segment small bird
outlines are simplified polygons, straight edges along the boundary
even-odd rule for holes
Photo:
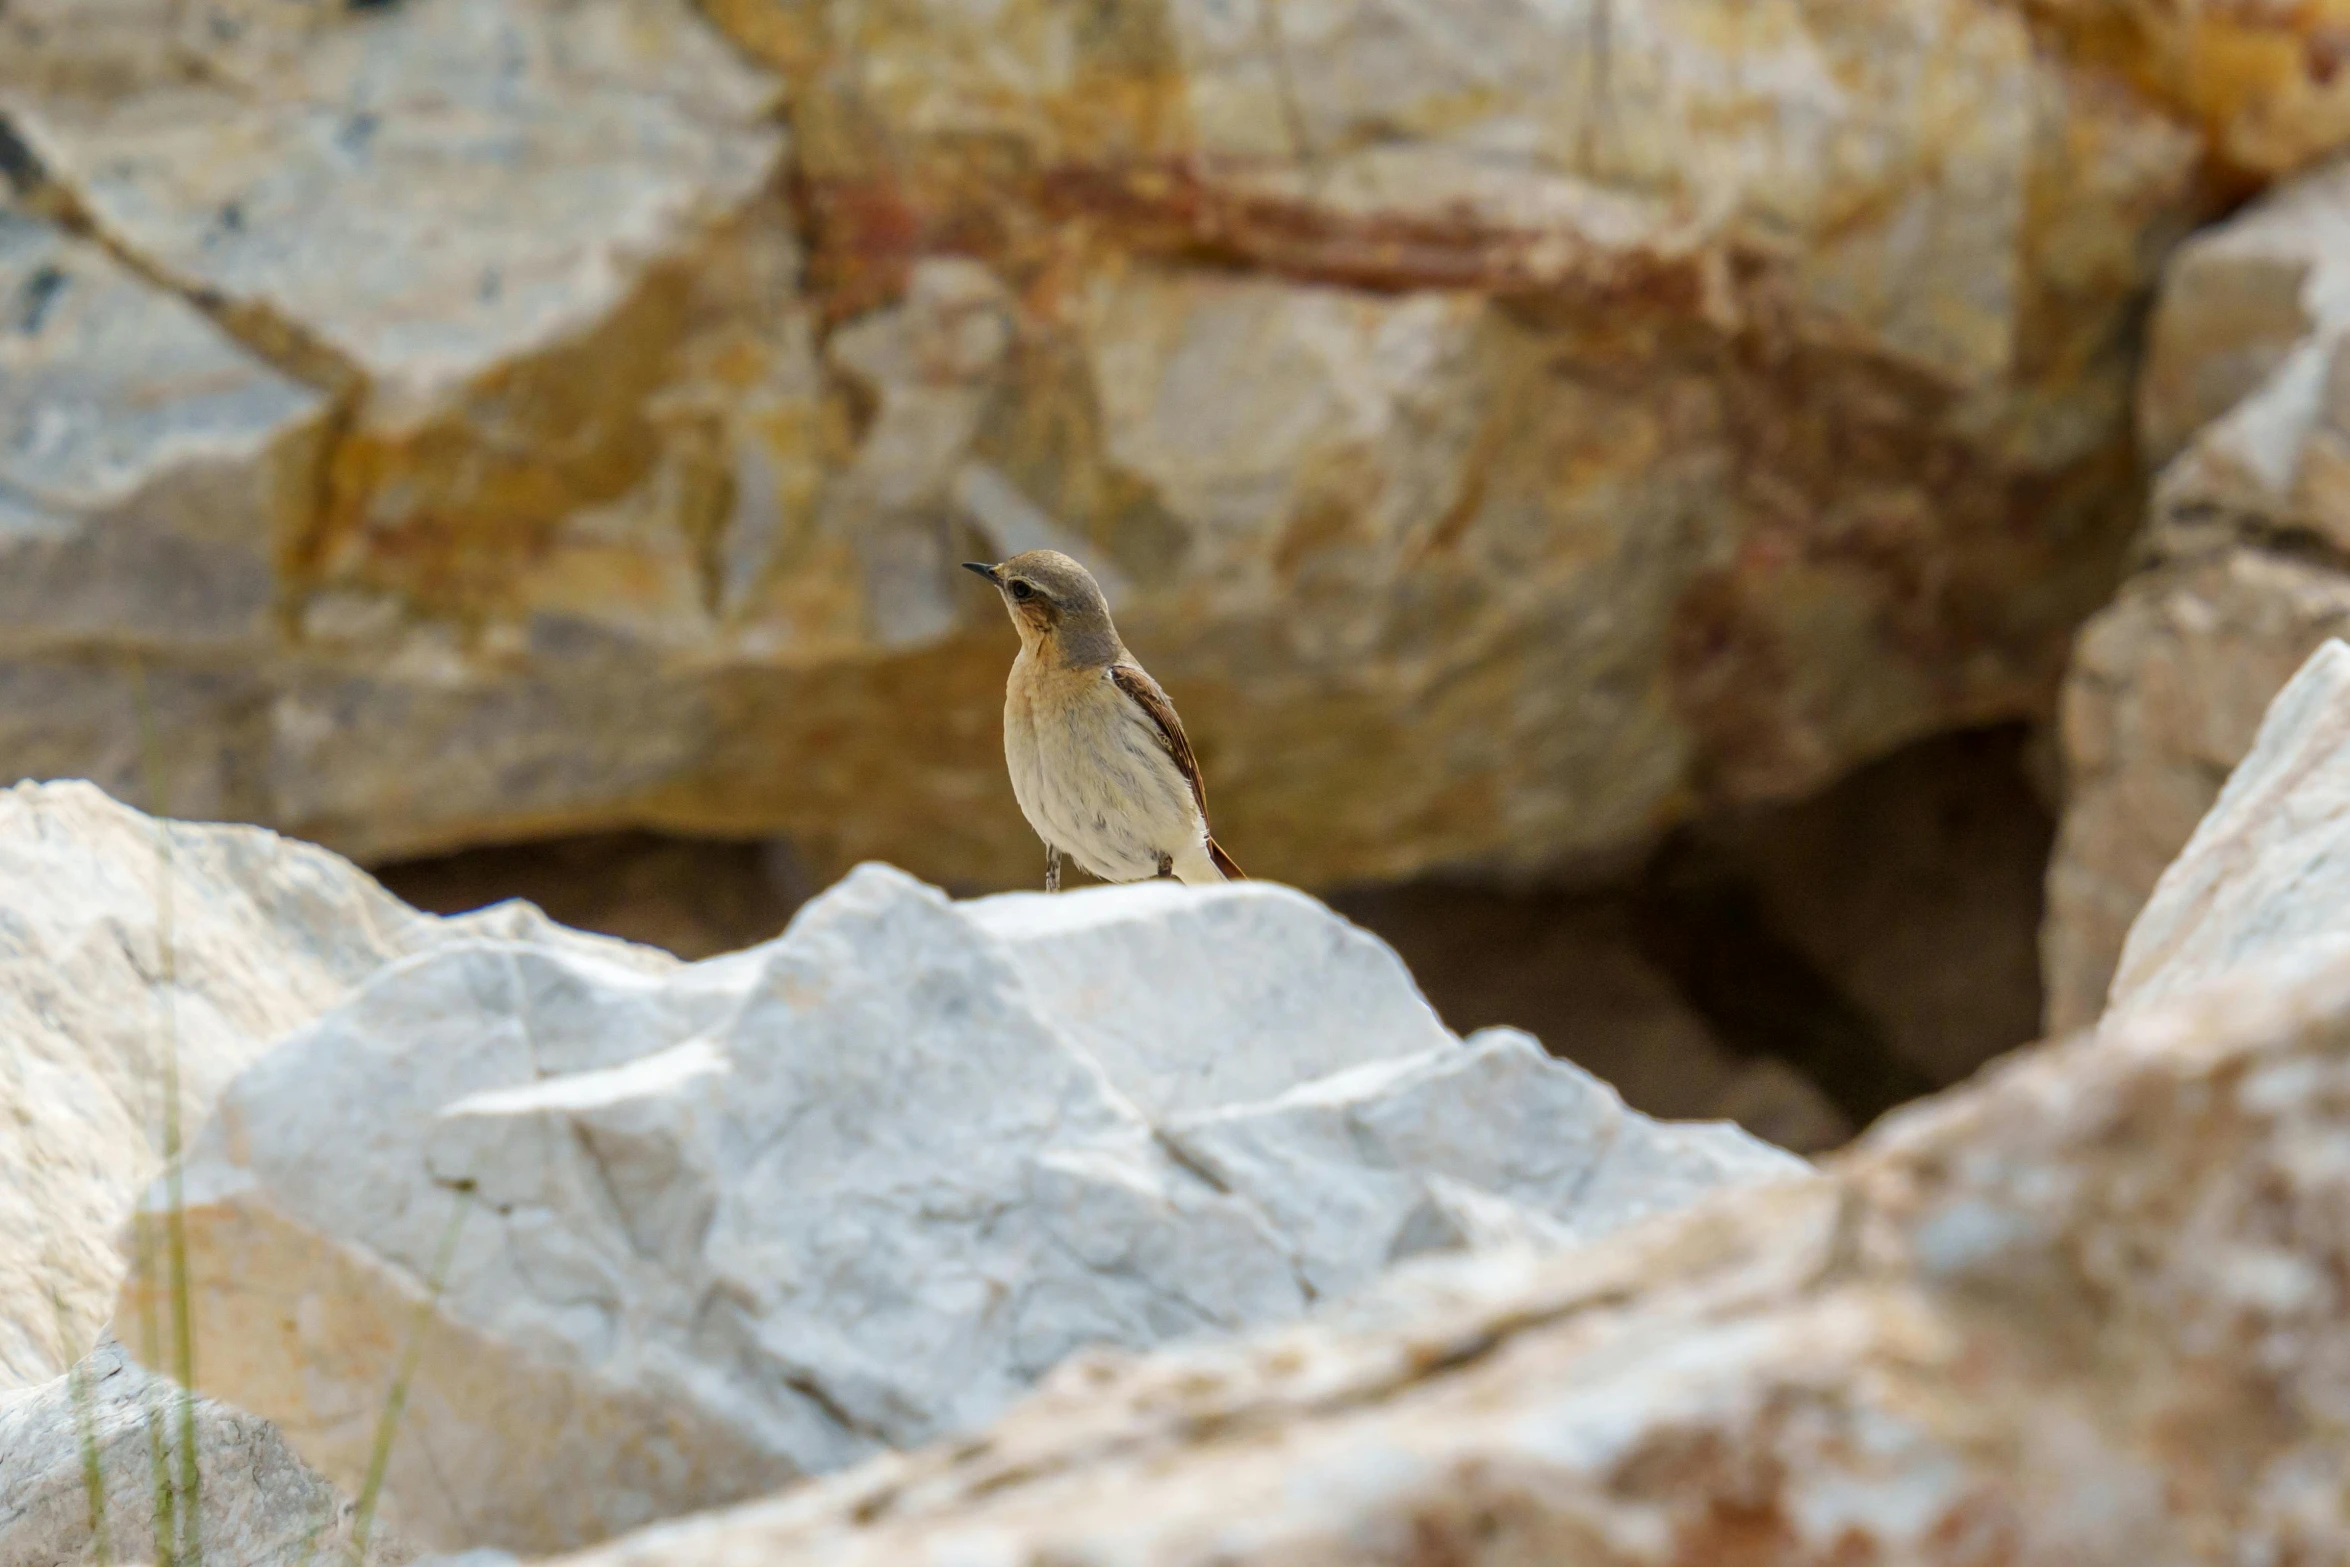
[[[1201,774],[1173,704],[1122,644],[1097,581],[1079,562],[1053,550],[1035,550],[996,564],[964,563],[998,589],[1022,642],[1007,683],[1004,730],[1007,761],[1018,806],[1046,846],[1046,890],[1058,891],[1064,852],[1100,879],[1117,883],[1171,875],[1188,884],[1241,879],[1241,871],[1210,834]]]

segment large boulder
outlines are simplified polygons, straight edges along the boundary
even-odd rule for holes
[[[149,1374],[109,1342],[91,1353],[68,1374],[43,1384],[0,1393],[0,1567],[104,1567],[118,1561],[209,1560],[235,1567],[296,1567],[351,1562],[361,1541],[357,1504],[299,1461],[266,1422],[206,1399],[187,1400],[168,1380]],[[371,1522],[364,1539],[366,1567],[398,1567],[415,1551]],[[192,1529],[181,1442],[192,1429],[197,1456]],[[160,1446],[167,1472],[159,1479],[155,1457]]]
[[[565,1561],[567,1567],[874,1567],[919,1561],[971,1567],[1278,1567],[1337,1562],[1693,1567],[1724,1563],[2065,1567],[2350,1560],[2350,1164],[2350,933],[2336,867],[2350,776],[2350,652],[2334,649],[2278,703],[2257,750],[2133,937],[2126,999],[2098,1033],[2016,1056],[1970,1085],[1892,1116],[1811,1179],[1739,1190],[1568,1254],[1429,1259],[1318,1321],[1216,1343],[1077,1363],[990,1430],[732,1512],[676,1522]]]
[[[1194,0],[1000,6],[754,0],[425,0],[342,6],[220,0],[13,0],[0,20],[0,158],[35,208],[191,307],[317,400],[319,447],[269,523],[273,593],[262,647],[176,650],[149,679],[174,789],[366,857],[619,823],[795,839],[824,872],[871,855],[969,886],[1030,880],[1036,852],[1002,779],[995,720],[1011,634],[957,558],[1060,542],[1102,568],[1129,638],[1183,705],[1235,852],[1259,873],[1324,884],[1460,863],[1524,867],[1626,848],[1706,805],[1799,793],[1922,733],[2048,709],[2072,627],[2106,595],[2134,510],[2125,409],[2138,307],[2159,257],[2207,199],[2197,172],[2235,117],[2110,63],[2080,27],[1984,0],[1289,4],[1255,10]],[[105,632],[37,636],[0,655],[0,771],[130,777],[132,705]],[[2295,148],[2335,135],[2316,86],[2275,111]],[[137,575],[83,592],[132,607],[179,587]]]
[[[614,965],[666,966],[667,956],[560,929],[523,904],[447,921],[415,913],[336,855],[253,828],[158,822],[111,800],[87,783],[58,783],[0,790],[0,1078],[0,1373],[0,1390],[58,1376],[95,1343],[123,1276],[114,1236],[164,1157],[168,1111],[191,1140],[227,1082],[285,1033],[314,1019],[382,965],[465,932],[502,934],[603,953]]]
[[[2287,186],[2184,247],[2171,264],[2154,319],[2139,409],[2147,455],[2163,463],[2135,569],[2116,599],[2082,633],[2063,696],[2062,739],[2068,776],[2066,811],[2050,873],[2043,952],[2051,1030],[2085,1026],[2099,1015],[2131,922],[2251,744],[2266,706],[2318,645],[2350,631],[2350,242],[2350,163],[2338,163]]]
[[[1800,1175],[1807,1166],[1727,1125],[1663,1124],[1628,1111],[1607,1086],[1507,1029],[1459,1040],[1444,1029],[1389,949],[1300,894],[1262,883],[1199,890],[1157,885],[955,903],[899,872],[874,866],[813,901],[774,943],[703,963],[650,972],[555,943],[483,935],[397,959],[237,1078],[187,1159],[181,1184],[155,1183],[143,1213],[185,1224],[196,1374],[203,1389],[270,1418],[308,1462],[353,1488],[368,1471],[384,1392],[416,1346],[385,1490],[386,1517],[426,1545],[553,1550],[983,1423],[1071,1353],[1242,1329],[1360,1290],[1397,1259],[1446,1250],[1553,1248],[1732,1185]],[[125,1320],[156,1308],[164,1270],[148,1266],[125,1286]]]

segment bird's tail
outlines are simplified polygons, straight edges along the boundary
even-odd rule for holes
[[[1247,879],[1243,871],[1227,852],[1210,836],[1205,845],[1210,860],[1227,881],[1236,881]]]

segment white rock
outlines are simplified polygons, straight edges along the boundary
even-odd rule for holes
[[[1144,883],[1088,891],[1084,897],[1010,893],[968,904],[967,917],[1006,945],[1035,1002],[1146,1116],[1173,1115],[1267,1097],[1303,1080],[1367,1062],[1397,1060],[1452,1043],[1452,1038],[1388,946],[1299,893],[1265,883],[1207,898],[1169,898],[1167,888]],[[1279,1040],[1277,1051],[1238,1050],[1231,1043],[1254,1035]]]
[[[1302,1279],[1319,1295],[1343,1294],[1396,1258],[1424,1248],[1429,1223],[1443,1217],[1437,1233],[1467,1237],[1508,1231],[1511,1221],[1479,1194],[1505,1194],[1535,1221],[1521,1239],[1577,1240],[1606,1232],[1648,1212],[1684,1205],[1706,1187],[1795,1169],[1795,1161],[1756,1140],[1722,1136],[1718,1127],[1666,1127],[1626,1109],[1614,1091],[1515,1030],[1493,1029],[1460,1046],[1368,1064],[1305,1083],[1273,1098],[1174,1119],[1162,1133],[1190,1164],[1266,1212],[1292,1244]]]
[[[2329,639],[2269,706],[2255,742],[2129,931],[2111,993],[2107,1018],[2131,1014],[2200,987],[2238,968],[2315,971],[2350,955],[2350,645]]]
[[[956,904],[899,872],[871,865],[813,903],[772,944],[658,973],[553,943],[482,937],[396,961],[236,1080],[190,1158],[185,1177],[199,1372],[205,1389],[267,1414],[306,1458],[348,1485],[362,1474],[390,1367],[421,1321],[425,1338],[386,1485],[386,1517],[429,1546],[554,1549],[982,1423],[1067,1356],[1286,1319],[1371,1281],[1393,1257],[1466,1244],[1531,1245],[1596,1233],[1707,1188],[1806,1168],[1727,1126],[1658,1127],[1520,1034],[1490,1033],[1465,1047],[1442,1028],[1391,951],[1300,894],[1262,883],[1203,890],[1153,886]]]
[[[2276,190],[2183,245],[2168,267],[2138,390],[2141,448],[2164,460],[2132,574],[2111,603],[2082,629],[2064,688],[2062,732],[2067,778],[2066,814],[2050,870],[2042,946],[2049,1028],[2060,1031],[2096,1021],[2131,924],[2249,746],[2267,703],[2322,642],[2350,633],[2350,297],[2350,161],[2337,161]]]
[[[1811,1179],[1743,1189],[1558,1256],[1501,1253],[1428,1259],[1303,1324],[1071,1365],[986,1431],[566,1558],[567,1567],[1593,1567],[1886,1564],[1908,1567],[2171,1567],[2350,1562],[2350,1160],[2350,965],[2340,960],[2234,972],[2117,1016],[2095,1035],[2013,1056],[1957,1089],[1887,1117]],[[2345,762],[2338,744],[2271,744],[2339,721],[2343,659],[2332,655],[2298,695],[2323,700],[2272,726],[2232,802],[2302,822],[2234,840],[2257,851],[2230,860],[2172,977],[2263,947],[2240,911],[2275,908],[2282,952],[2337,878],[2327,861]],[[2275,789],[2299,763],[2303,789]]]
[[[159,1546],[152,1428],[161,1426],[174,1479],[183,1417],[193,1421],[198,1457],[197,1544],[203,1557],[224,1567],[304,1567],[345,1562],[354,1540],[355,1504],[299,1461],[264,1421],[206,1399],[185,1411],[176,1387],[139,1369],[112,1343],[102,1345],[64,1377],[0,1395],[0,1567],[46,1567],[165,1558]],[[415,1552],[397,1539],[371,1527],[366,1560],[377,1567],[407,1562]],[[172,1492],[162,1537],[177,1545],[186,1526],[183,1493]],[[103,1508],[104,1530],[94,1526],[92,1474]]]
[[[496,932],[604,954],[615,966],[664,967],[667,956],[561,930],[523,904],[445,922],[412,911],[338,856],[254,828],[158,823],[78,782],[0,790],[0,1040],[0,1306],[0,1389],[53,1377],[92,1346],[123,1273],[112,1236],[160,1164],[166,1056],[177,1056],[179,1124],[191,1140],[224,1084],[282,1034],[317,1016],[383,963],[459,934]]]

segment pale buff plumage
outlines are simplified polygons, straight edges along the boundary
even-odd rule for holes
[[[1004,726],[1007,761],[1016,799],[1026,819],[1047,845],[1047,888],[1057,888],[1060,856],[1065,853],[1103,881],[1125,882],[1169,874],[1187,883],[1210,883],[1238,877],[1238,868],[1211,838],[1197,765],[1173,705],[1120,641],[1097,583],[1079,563],[1055,551],[1032,551],[996,565],[968,564],[997,587],[1022,641],[1007,684]]]

